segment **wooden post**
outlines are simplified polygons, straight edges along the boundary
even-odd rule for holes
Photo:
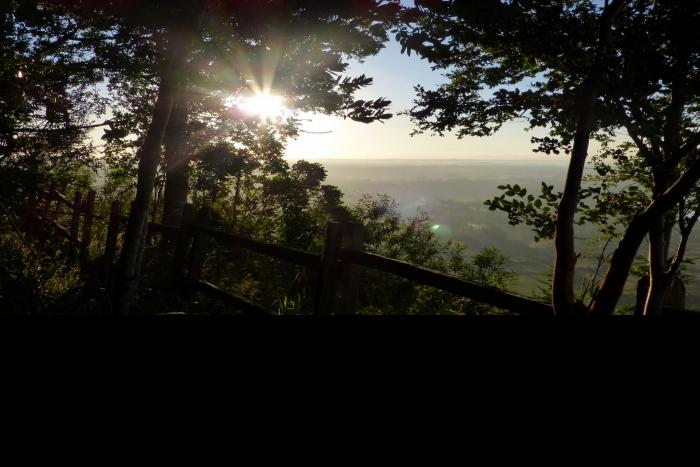
[[[88,258],[89,248],[92,238],[92,229],[94,217],[96,191],[90,190],[88,193],[85,203],[83,229],[81,243],[81,261],[84,261]]]
[[[196,231],[193,244],[188,277],[194,280],[199,280],[201,276],[201,273],[206,255],[207,245],[208,247],[209,236],[206,232],[200,231]],[[209,209],[205,207],[200,210],[197,217],[197,224],[204,226],[209,226]]]
[[[58,219],[59,213],[60,215],[61,206],[63,202],[63,197],[59,196],[59,192],[55,191],[51,193],[51,196],[55,198],[55,207],[50,212],[48,215],[49,216],[49,220],[54,220]]]
[[[135,291],[137,291],[140,280],[142,273],[142,266],[144,258],[148,232],[149,223],[147,217],[142,224],[142,230],[140,238],[141,242],[139,246],[139,251],[138,255],[136,259],[136,274],[133,285]]]
[[[186,276],[187,258],[187,252],[192,231],[193,217],[193,205],[189,203],[184,205],[183,210],[180,228],[177,235],[173,265],[173,280],[176,286],[180,286]]]
[[[41,211],[41,217],[45,220],[48,216],[48,215],[52,201],[52,189],[49,189],[47,192],[43,193],[44,199],[44,204]]]
[[[51,224],[57,220],[60,210],[62,202],[61,198],[58,195],[58,191],[53,190],[48,193],[50,202],[49,203],[49,208],[46,213],[45,221],[49,230],[47,234],[47,239],[51,242],[53,242],[56,236],[56,228]],[[55,201],[55,204],[53,208],[51,206]]]
[[[152,201],[151,205],[152,207],[151,214],[151,218],[150,222],[155,223],[157,222],[157,216],[159,200],[159,193],[160,187],[156,184],[155,190],[152,196]],[[155,232],[148,229],[146,237],[146,245],[154,245],[154,238]]]
[[[340,239],[341,232],[340,223],[334,222],[330,222],[327,226],[326,237],[324,249],[322,256],[322,264],[319,279],[318,292],[316,306],[316,314],[333,314],[334,299],[336,294],[337,264],[339,255]]]
[[[80,219],[82,198],[82,192],[77,191],[74,196],[72,215],[71,219],[70,230],[71,242],[74,246],[78,244],[78,236]]]
[[[189,267],[189,271],[187,276],[189,280],[194,281],[200,280],[203,267],[208,247],[209,240],[209,236],[206,232],[194,230],[194,240],[192,248]],[[208,208],[204,207],[199,212],[197,216],[197,224],[204,226],[208,226],[210,216]],[[190,294],[190,288],[187,286],[188,294]]]
[[[103,280],[108,284],[110,280],[113,267],[115,253],[121,219],[121,205],[120,201],[113,201],[111,205],[104,257],[103,272]]]
[[[339,277],[340,287],[337,288],[338,292],[336,310],[336,314],[340,314],[351,315],[356,313],[357,309],[357,302],[359,291],[359,283],[361,267],[357,264],[346,262],[341,262],[340,265]],[[362,225],[358,223],[345,223],[343,226],[343,231],[341,239],[341,248],[363,251],[363,232]]]
[[[54,230],[49,226],[48,221],[47,221],[52,200],[51,195],[51,189],[47,191],[42,193],[41,195],[43,198],[43,204],[40,209],[38,213],[38,224],[37,222],[38,238],[43,242],[48,241]]]
[[[322,314],[348,315],[356,313],[356,305],[359,288],[359,279],[360,265],[340,261],[339,252],[342,249],[362,250],[362,225],[357,223],[343,223],[333,222],[328,224],[325,248],[323,253],[319,292],[317,302],[317,313]]]
[[[36,220],[38,201],[37,192],[32,192],[27,203],[24,222],[25,222],[24,228],[27,235],[27,237],[31,239],[34,235],[35,231]]]

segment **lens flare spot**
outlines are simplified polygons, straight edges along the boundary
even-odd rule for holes
[[[270,120],[277,119],[283,116],[287,111],[282,97],[266,93],[257,93],[256,95],[243,97],[237,96],[232,96],[224,99],[224,105],[230,108],[234,108],[240,112],[245,116],[252,117],[257,117],[266,120]]]

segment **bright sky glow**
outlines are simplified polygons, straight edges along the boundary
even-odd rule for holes
[[[288,112],[284,104],[284,99],[280,96],[273,95],[265,92],[261,92],[253,95],[244,97],[234,96],[225,99],[224,104],[228,107],[235,108],[248,117],[258,117],[265,120],[273,120],[281,117]]]
[[[392,101],[389,111],[395,116],[383,123],[366,124],[323,115],[304,115],[305,120],[301,129],[312,133],[301,133],[297,139],[289,142],[286,154],[289,159],[403,159],[545,160],[544,156],[532,153],[531,136],[545,136],[543,129],[533,133],[525,131],[525,123],[506,123],[498,133],[490,137],[467,137],[460,139],[453,135],[435,136],[428,134],[410,136],[414,126],[407,116],[397,114],[411,108],[415,95],[414,86],[420,84],[431,90],[447,80],[440,71],[433,71],[428,62],[413,55],[409,57],[400,53],[400,47],[393,39],[378,55],[368,58],[362,63],[352,62],[347,74],[351,76],[366,75],[374,78],[374,84],[362,90],[356,96],[361,99],[372,99],[384,97]],[[565,160],[566,156],[547,156],[547,160]],[[331,131],[327,134],[315,134]]]
[[[399,113],[411,108],[415,95],[414,86],[420,84],[428,89],[433,89],[446,80],[441,72],[432,70],[428,62],[413,55],[409,57],[400,53],[400,47],[393,39],[378,55],[367,58],[363,63],[353,62],[345,75],[352,76],[363,74],[374,78],[374,84],[361,90],[356,97],[360,99],[373,99],[384,97],[392,101],[389,111],[395,116],[381,123],[364,124],[339,117],[319,114],[303,113],[295,115],[301,122],[301,132],[297,138],[288,142],[286,156],[290,159],[411,159],[516,160],[559,161],[568,160],[568,156],[546,156],[532,153],[531,136],[545,136],[546,132],[540,129],[535,132],[526,132],[524,123],[514,122],[505,124],[499,132],[490,137],[467,137],[460,139],[451,134],[441,137],[428,134],[410,136],[414,126],[408,117]],[[231,96],[224,99],[224,105],[230,108],[236,118],[259,118],[269,120],[282,119],[292,116],[292,111],[286,107],[284,98],[271,93],[271,83],[251,83],[249,96]],[[98,128],[91,133],[98,146],[102,146],[101,137],[104,129]],[[599,145],[592,141],[591,154],[595,152]],[[111,118],[111,112],[103,118]]]

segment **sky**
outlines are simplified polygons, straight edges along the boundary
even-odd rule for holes
[[[504,125],[500,131],[491,137],[465,137],[459,140],[455,135],[435,136],[428,134],[409,136],[414,127],[407,116],[395,115],[401,111],[409,109],[415,96],[414,86],[419,83],[430,90],[446,80],[441,72],[432,70],[427,62],[414,55],[410,57],[400,53],[400,46],[393,40],[378,55],[369,58],[363,63],[352,63],[348,73],[352,77],[363,73],[374,78],[374,83],[357,95],[361,99],[384,97],[392,101],[390,112],[394,114],[393,118],[383,123],[364,124],[336,117],[316,115],[302,125],[303,130],[316,132],[332,131],[328,134],[304,134],[288,144],[287,155],[290,159],[405,159],[526,160],[542,160],[543,156],[532,152],[530,141],[532,133],[526,132],[524,123],[512,123]]]
[[[393,101],[388,111],[395,115],[389,120],[367,124],[319,114],[300,115],[304,120],[301,130],[312,132],[331,132],[325,134],[303,133],[296,139],[288,142],[286,159],[403,159],[514,160],[565,160],[565,156],[545,156],[533,152],[530,140],[533,135],[544,136],[542,129],[535,133],[525,131],[525,124],[520,122],[507,123],[495,134],[489,137],[466,137],[459,139],[451,133],[442,137],[428,133],[410,136],[415,127],[407,116],[397,113],[410,109],[415,97],[414,85],[420,84],[427,89],[431,89],[446,81],[442,71],[433,71],[428,62],[414,55],[400,54],[401,46],[392,39],[380,53],[367,59],[362,63],[352,61],[346,75],[351,76],[366,75],[375,79],[373,85],[361,90],[356,96],[361,99],[374,99],[383,97]],[[103,128],[97,128],[90,133],[98,147],[102,146]],[[102,118],[112,118],[110,112]]]
[[[401,46],[392,39],[380,53],[367,59],[362,63],[352,62],[347,74],[354,77],[363,74],[374,78],[374,84],[362,90],[356,97],[363,99],[387,98],[392,101],[389,111],[395,115],[390,120],[368,124],[322,115],[300,115],[306,119],[300,129],[311,132],[330,132],[325,134],[303,133],[296,139],[288,142],[286,157],[290,159],[428,159],[565,161],[567,157],[533,153],[530,140],[533,135],[546,136],[541,128],[534,133],[526,131],[525,124],[521,122],[506,123],[499,132],[489,137],[466,137],[459,139],[453,134],[448,134],[443,137],[429,134],[410,136],[415,127],[407,116],[397,113],[410,109],[415,97],[414,85],[420,84],[430,90],[447,80],[440,71],[433,71],[428,62],[415,55],[400,54]],[[96,129],[91,133],[97,145],[101,146],[102,129]],[[591,141],[591,152],[595,152],[600,145]],[[412,0],[402,0],[403,5],[412,6]]]

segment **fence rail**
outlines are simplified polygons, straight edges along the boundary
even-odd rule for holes
[[[72,201],[65,195],[54,189],[45,191],[32,193],[24,208],[24,232],[30,237],[37,236],[46,240],[58,236],[66,240],[71,247],[77,248],[81,261],[87,260],[88,250],[92,241],[94,219],[103,217],[95,214],[96,191],[91,190],[86,193],[76,191]],[[58,216],[69,216],[69,226],[62,225]]]
[[[341,259],[356,263],[362,266],[401,276],[414,282],[433,287],[489,305],[508,310],[516,310],[522,314],[535,315],[553,315],[553,310],[551,305],[534,301],[514,294],[508,293],[496,288],[486,286],[432,270],[401,261],[366,252],[344,249],[341,252]]]
[[[296,264],[314,269],[320,269],[321,265],[321,256],[320,254],[260,241],[236,234],[222,232],[206,226],[195,224],[192,229],[196,232],[202,232],[223,243],[242,247],[252,251]]]
[[[163,232],[175,232],[179,231],[181,227],[179,226],[164,224],[152,222],[148,222],[148,230],[162,233]],[[120,222],[127,222],[130,216],[122,215],[118,217]]]
[[[232,305],[245,313],[260,315],[269,315],[274,314],[274,312],[248,299],[233,294],[205,281],[199,280],[190,280],[189,283],[192,288],[213,298],[219,299],[225,303]]]
[[[271,310],[248,299],[236,295],[200,279],[210,239],[225,245],[235,245],[254,252],[279,259],[320,272],[316,300],[316,314],[355,314],[360,283],[359,278],[362,267],[394,274],[420,284],[429,286],[482,303],[519,314],[535,316],[554,315],[551,305],[543,303],[487,286],[461,279],[454,276],[364,251],[362,245],[362,225],[354,223],[329,223],[324,250],[322,254],[286,247],[211,228],[208,224],[208,211],[201,211],[195,222],[192,204],[187,204],[184,209],[180,226],[167,225],[149,222],[147,231],[176,234],[174,282],[185,286],[183,293],[187,297],[192,290],[222,301],[248,314],[272,314]],[[120,215],[121,207],[118,202],[113,202],[111,211],[105,253],[105,276],[108,276],[113,263],[119,226],[129,217]]]

